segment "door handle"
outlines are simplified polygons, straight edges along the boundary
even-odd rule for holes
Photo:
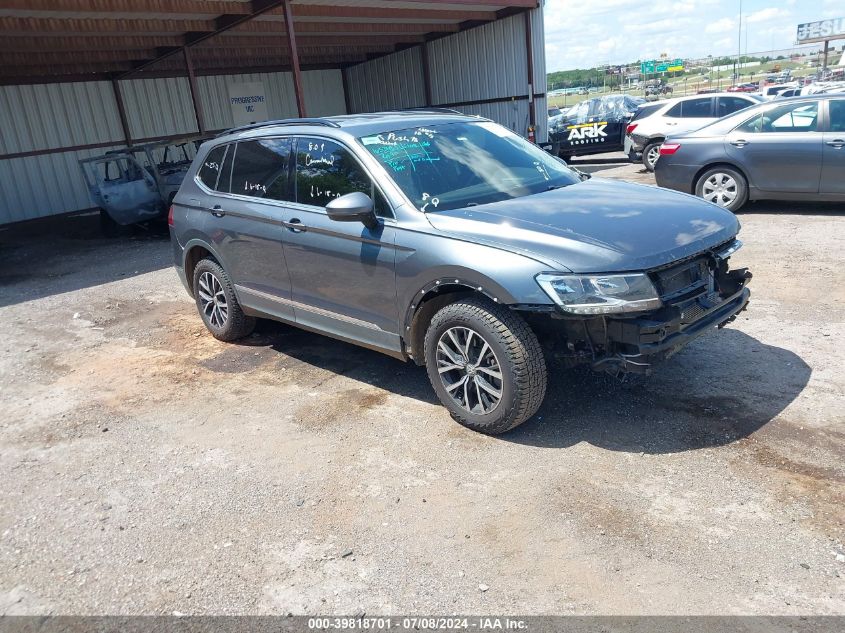
[[[845,147],[845,140],[841,139],[835,139],[830,141],[826,141],[826,144],[833,147],[837,149],[842,149],[840,148]]]
[[[735,140],[729,141],[731,145],[741,148],[748,144],[748,142],[744,139],[737,139]]]
[[[211,212],[214,216],[219,218],[225,216],[225,213],[220,205],[215,205],[211,208]]]
[[[297,218],[292,218],[288,221],[282,221],[282,225],[284,226],[292,232],[297,233],[305,232],[308,228]]]

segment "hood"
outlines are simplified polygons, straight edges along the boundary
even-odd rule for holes
[[[732,213],[692,196],[648,186],[598,179],[592,179],[548,192],[475,207],[426,213],[428,220],[435,229],[456,237],[484,243],[535,257],[558,270],[577,272],[606,272],[644,270],[664,265],[714,247],[733,238],[739,230],[739,223]]]

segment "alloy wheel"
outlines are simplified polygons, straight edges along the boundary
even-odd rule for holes
[[[738,195],[738,186],[736,181],[732,176],[719,172],[711,175],[703,184],[702,189],[702,198],[719,206],[724,207],[730,206],[736,199]]]
[[[647,163],[651,166],[652,170],[653,169],[660,156],[660,145],[655,145],[649,149],[646,158]]]
[[[491,413],[502,401],[503,381],[501,366],[495,353],[488,343],[478,332],[466,327],[458,326],[447,329],[437,342],[436,357],[437,370],[447,394],[462,408],[474,414],[481,415]]]
[[[202,310],[209,323],[216,328],[221,328],[225,325],[228,318],[228,306],[225,294],[221,283],[215,275],[210,272],[203,272],[199,279],[199,294]]]

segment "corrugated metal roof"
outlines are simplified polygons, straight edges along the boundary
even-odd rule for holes
[[[3,0],[0,9],[0,82],[12,83],[17,78],[40,75],[57,77],[90,74],[92,79],[111,78],[114,73],[178,74],[183,69],[175,55],[183,45],[193,46],[202,41],[205,49],[214,49],[219,32],[263,39],[266,46],[279,49],[272,62],[281,68],[292,63],[286,46],[283,0],[270,0],[260,3],[232,0],[162,2],[158,0],[47,0]],[[361,36],[354,60],[328,45],[308,56],[306,64],[319,65],[366,61],[373,54],[390,53],[367,40],[372,35],[391,36],[396,47],[456,31],[480,22],[493,21],[515,11],[536,7],[538,0],[482,0],[478,2],[440,2],[369,0],[290,0],[294,30],[299,37],[321,38],[326,45],[341,34]],[[267,65],[267,57],[226,47],[226,56],[196,57],[196,70],[235,71]],[[14,41],[24,38],[39,45],[30,57],[13,56],[18,51]],[[120,37],[132,37],[132,48],[122,48]],[[70,45],[77,55],[65,55]]]

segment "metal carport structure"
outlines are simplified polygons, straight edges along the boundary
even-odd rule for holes
[[[491,118],[524,135],[535,125],[538,142],[546,139],[545,75],[542,2],[533,0],[0,0],[0,224],[88,208],[91,204],[77,165],[78,159],[155,139],[184,137],[226,129],[234,123],[227,93],[230,84],[260,82],[265,90],[269,118],[313,116],[418,107],[447,107]]]

